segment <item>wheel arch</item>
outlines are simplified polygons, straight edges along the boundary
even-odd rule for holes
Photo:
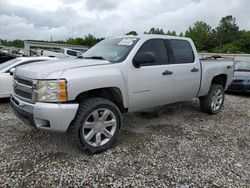
[[[121,111],[122,112],[127,112],[128,109],[125,106],[122,93],[120,89],[117,87],[106,87],[104,88],[99,88],[93,89],[86,91],[82,92],[76,96],[75,101],[79,103],[84,100],[95,97],[100,97],[111,101],[116,104]]]
[[[212,84],[217,84],[222,85],[224,89],[226,88],[227,80],[228,79],[226,74],[221,74],[214,76],[211,82],[210,88]]]

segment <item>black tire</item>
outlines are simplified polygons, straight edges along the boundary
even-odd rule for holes
[[[201,110],[209,114],[216,114],[221,111],[222,108],[224,103],[224,99],[225,95],[224,94],[224,90],[223,86],[216,84],[212,84],[208,93],[206,96],[198,98],[200,99],[200,106]],[[212,106],[213,98],[215,95],[215,93],[219,90],[221,91],[222,99],[221,105],[217,105],[218,109],[214,109]]]
[[[80,150],[84,151],[88,151],[92,154],[99,153],[106,150],[112,146],[118,135],[121,127],[122,122],[122,118],[121,113],[118,107],[112,102],[108,100],[101,98],[90,98],[80,102],[78,110],[76,115],[74,119],[69,127],[68,132],[69,142],[72,144],[77,146]],[[112,112],[112,117],[115,117],[116,123],[116,127],[114,132],[113,135],[108,142],[101,146],[95,146],[95,147],[87,142],[84,138],[84,129],[83,131],[84,124],[88,119],[93,112],[100,109],[106,109]],[[95,134],[95,139],[97,139],[96,135]]]

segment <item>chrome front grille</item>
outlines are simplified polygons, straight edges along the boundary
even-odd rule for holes
[[[20,78],[15,77],[15,80],[19,83],[24,85],[31,86],[32,88],[33,82],[32,80],[27,80]]]
[[[32,93],[33,81],[31,80],[26,79],[22,78],[16,77],[15,76],[13,85],[14,91],[17,97],[27,102],[29,102],[33,103],[34,102],[33,91]]]

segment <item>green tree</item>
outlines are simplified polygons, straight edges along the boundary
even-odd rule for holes
[[[84,41],[83,38],[75,38],[75,39],[73,38],[69,38],[67,42],[68,44],[73,45],[84,45]]]
[[[246,31],[244,30],[240,32],[240,39],[233,43],[240,47],[242,52],[246,53],[250,53],[250,31]]]
[[[83,45],[91,47],[100,41],[104,39],[102,38],[99,39],[90,34],[89,34],[83,38],[71,38],[67,40],[67,44],[76,45]]]
[[[241,50],[240,47],[236,46],[233,44],[226,44],[221,47],[217,47],[215,48],[215,52],[224,53],[240,53]]]
[[[0,39],[1,41],[1,45],[6,46],[14,47],[19,48],[23,48],[24,46],[24,42],[22,40],[18,39],[12,41],[6,40],[4,40]]]
[[[131,31],[125,34],[126,35],[134,35],[135,36],[139,34],[135,31]]]
[[[89,34],[88,35],[84,37],[83,41],[84,45],[91,46],[95,45],[97,42],[97,40],[93,35]]]
[[[219,25],[216,29],[216,39],[218,43],[219,47],[221,47],[226,44],[229,43],[231,43],[239,38],[239,28],[236,23],[236,19],[231,15],[227,15],[229,16],[222,17],[222,18],[220,21]]]
[[[165,34],[173,36],[177,36],[176,32],[174,31],[167,31],[167,33]]]
[[[191,25],[185,33],[185,36],[191,38],[194,42],[198,51],[209,51],[209,46],[211,46],[210,41],[212,38],[211,30],[211,26],[202,21],[196,21],[192,27]]]
[[[179,35],[180,37],[184,37],[184,35],[182,31]]]
[[[165,34],[163,30],[164,29],[156,28],[151,28],[149,32],[143,32],[146,34]]]

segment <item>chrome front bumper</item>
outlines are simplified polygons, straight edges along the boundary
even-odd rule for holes
[[[21,100],[16,97],[14,93],[10,96],[11,105],[17,117],[27,124],[33,125],[39,129],[44,130],[56,132],[66,132],[71,122],[74,118],[76,114],[79,105],[77,104],[62,104],[44,103],[40,103],[38,102],[34,104],[28,103]]]

